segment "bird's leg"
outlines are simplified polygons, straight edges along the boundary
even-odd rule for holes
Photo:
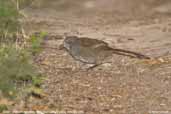
[[[99,64],[94,64],[94,65],[87,68],[87,72],[89,70],[91,70],[100,65],[103,64],[103,63]]]
[[[77,66],[78,64],[77,68],[78,66],[79,70],[87,71],[87,69],[88,69],[93,66],[90,66],[90,64],[84,63],[78,61]]]

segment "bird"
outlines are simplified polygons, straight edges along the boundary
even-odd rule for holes
[[[127,56],[134,58],[143,59],[149,59],[151,58],[147,56],[139,53],[122,49],[117,49],[110,47],[108,43],[104,41],[96,39],[86,37],[70,36],[66,36],[63,42],[63,46],[70,55],[76,60],[86,64],[92,64],[94,65],[90,68],[93,68],[104,63],[105,59],[106,59],[114,54],[120,55]]]

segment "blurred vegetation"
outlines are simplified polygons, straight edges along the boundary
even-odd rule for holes
[[[8,37],[5,35],[9,35],[7,36],[10,37],[17,32],[21,31],[20,30],[20,24],[19,20],[22,16],[19,11],[22,8],[29,6],[32,2],[34,0],[0,0],[0,36],[1,38]]]
[[[14,0],[18,2],[18,5],[19,5],[18,7],[19,9],[22,9],[31,5],[33,3],[33,1],[37,1],[37,0]],[[38,0],[39,1],[39,0]]]
[[[19,13],[15,4],[10,0],[0,0],[0,35],[1,39],[5,37],[7,37],[8,34],[10,37],[12,33],[13,34],[18,30],[20,25],[18,20],[20,16],[19,17]]]
[[[33,55],[37,54],[37,53],[41,52],[42,49],[41,44],[43,43],[43,39],[46,37],[47,33],[45,32],[39,32],[41,33],[36,33],[30,36],[30,37],[29,41],[31,45],[29,49],[30,53],[31,51]]]
[[[25,51],[25,49],[19,50],[16,49],[15,46],[11,45],[13,46],[5,46],[0,48],[0,90],[7,96],[15,96],[15,93],[17,89],[17,87],[19,88],[25,85],[26,84],[38,86],[41,84],[41,81],[38,81],[41,79],[40,75],[41,74],[34,69],[36,69],[34,65],[30,55],[29,52]]]
[[[3,111],[8,109],[6,105],[0,105],[0,113],[4,112]]]
[[[28,40],[23,37],[19,38],[18,36],[22,36],[21,31],[21,25],[19,20],[22,16],[20,13],[20,6],[28,6],[26,5],[32,1],[33,0],[0,0],[0,92],[5,96],[9,96],[7,97],[11,98],[15,97],[21,88],[31,88],[35,87],[39,88],[41,83],[42,83],[42,77],[40,73],[38,72],[36,67],[33,63],[33,57],[36,53],[40,52],[40,48],[39,47],[45,34],[45,33],[41,32],[39,35],[35,36],[34,35],[29,38],[30,41],[27,41]],[[28,47],[26,48],[19,45],[18,41],[22,40],[24,39],[26,42],[29,42]]]

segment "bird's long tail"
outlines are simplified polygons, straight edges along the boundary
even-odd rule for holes
[[[112,49],[113,51],[113,53],[115,53],[119,55],[129,56],[130,57],[142,59],[149,59],[151,58],[147,56],[136,52],[126,50],[122,49]]]

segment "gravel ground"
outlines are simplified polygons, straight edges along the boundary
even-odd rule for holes
[[[98,0],[90,1],[85,0],[85,1],[81,3],[77,1],[68,3],[70,7],[66,8],[68,10],[63,10],[61,7],[55,8],[55,3],[53,0],[50,5],[43,8],[41,7],[27,8],[22,11],[26,14],[25,29],[30,33],[37,31],[47,31],[50,35],[54,35],[54,38],[45,39],[45,46],[50,46],[58,48],[64,39],[55,39],[55,36],[62,35],[66,33],[70,35],[84,36],[102,40],[108,42],[111,47],[130,50],[142,53],[154,58],[154,59],[146,61],[147,60],[142,60],[134,59],[117,55],[114,55],[109,59],[110,63],[102,65],[88,71],[83,70],[83,65],[73,59],[66,51],[57,49],[51,49],[45,48],[41,54],[37,58],[38,62],[37,63],[41,71],[47,76],[43,87],[47,95],[45,98],[37,100],[31,99],[27,104],[27,108],[31,109],[34,106],[44,105],[44,109],[50,110],[77,111],[84,111],[81,113],[90,114],[167,114],[171,114],[171,57],[171,11],[170,9],[171,3],[166,0],[165,2],[157,1],[153,0],[141,2],[140,0],[128,0],[129,2],[122,0],[121,1],[113,0],[105,2],[103,0],[97,1]]]

